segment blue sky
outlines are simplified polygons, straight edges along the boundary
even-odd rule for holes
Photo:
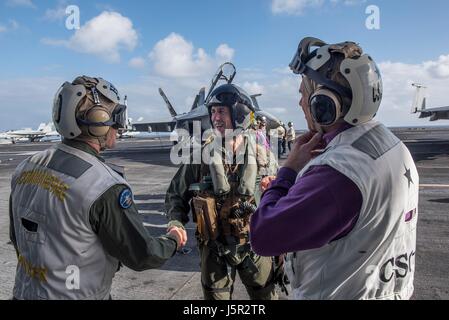
[[[449,103],[444,94],[449,84],[449,2],[444,0],[420,1],[308,0],[196,0],[110,1],[66,1],[0,0],[0,107],[2,111],[0,131],[34,126],[50,120],[52,99],[59,85],[81,74],[100,76],[114,83],[121,93],[129,96],[130,115],[135,119],[142,118],[146,121],[170,120],[169,114],[157,92],[158,87],[163,87],[179,112],[187,111],[200,86],[207,86],[218,65],[227,60],[234,62],[238,73],[235,81],[253,93],[263,92],[260,105],[286,122],[293,120],[300,129],[305,126],[303,115],[297,108],[299,79],[285,70],[300,39],[306,36],[316,36],[328,42],[356,41],[378,62],[384,79],[384,98],[378,118],[388,125],[428,125],[427,121],[409,113],[413,92],[410,84],[415,81],[427,84],[430,104],[442,105]],[[68,5],[76,5],[80,10],[80,30],[68,30],[65,26],[67,16],[64,11]],[[364,12],[369,5],[376,5],[380,11],[380,30],[368,30],[364,24],[369,15]]]

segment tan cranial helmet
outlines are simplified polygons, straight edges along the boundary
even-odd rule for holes
[[[310,94],[309,101],[310,111],[315,122],[323,126],[331,125],[342,119],[352,125],[359,125],[367,122],[374,118],[379,108],[382,98],[382,80],[380,72],[376,64],[369,55],[363,54],[363,50],[358,44],[349,41],[333,44],[328,44],[317,38],[307,37],[301,41],[290,65],[291,70],[296,74],[302,75],[305,91]],[[315,50],[310,49],[317,46]]]
[[[100,78],[93,78],[85,76],[81,76],[76,78],[72,83],[67,82],[63,84],[56,94],[53,107],[53,119],[56,129],[65,139],[90,140],[96,139],[100,144],[103,149],[106,137],[111,127],[118,129],[124,127],[126,123],[126,106],[120,104],[120,98],[117,89],[110,83]]]

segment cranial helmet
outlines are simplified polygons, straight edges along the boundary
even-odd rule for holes
[[[256,120],[260,123],[262,124],[266,124],[267,120],[268,119],[264,116],[257,116]]]
[[[374,118],[379,108],[382,97],[382,81],[379,69],[371,57],[363,53],[361,48],[353,42],[346,42],[335,44],[327,44],[319,39],[308,37],[301,41],[290,65],[291,70],[296,74],[300,74],[316,84],[316,90],[310,95],[309,102],[311,114],[317,123],[324,126],[331,125],[341,118],[353,125],[359,125],[367,122]],[[343,81],[335,81],[331,75],[338,75]],[[319,47],[311,52],[311,47]]]
[[[72,83],[65,82],[56,93],[53,106],[53,120],[56,130],[66,139],[72,140],[77,138],[92,139],[98,139],[103,146],[107,134],[111,127],[116,129],[125,128],[126,124],[126,106],[121,104],[119,95],[117,89],[110,83],[100,78],[94,78],[84,76],[76,78]]]
[[[232,84],[224,84],[214,90],[206,103],[209,112],[209,116],[211,120],[211,110],[213,106],[224,106],[229,108],[231,112],[232,122],[234,129],[248,129],[253,121],[255,109],[252,103],[251,97],[241,88]]]

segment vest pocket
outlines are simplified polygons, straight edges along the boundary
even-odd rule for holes
[[[35,243],[40,244],[44,244],[46,240],[46,227],[45,229],[46,221],[46,216],[42,214],[35,212],[30,209],[22,207],[18,207],[20,208],[20,229],[26,241]]]
[[[38,224],[30,220],[23,218],[21,219],[22,225],[27,231],[32,232],[37,232],[38,230]]]

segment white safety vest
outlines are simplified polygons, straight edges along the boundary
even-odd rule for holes
[[[13,294],[16,299],[109,299],[112,279],[118,268],[119,261],[106,253],[99,239],[92,229],[89,219],[91,205],[113,186],[118,184],[129,185],[122,177],[94,156],[62,143],[54,147],[39,153],[21,163],[16,170],[12,179],[12,205],[14,225],[19,255]]]
[[[298,179],[312,166],[329,166],[351,179],[358,187],[363,197],[363,201],[358,220],[349,234],[320,248],[287,254],[286,269],[296,299],[410,299],[414,289],[413,285],[415,266],[416,238],[416,229],[418,214],[419,177],[413,160],[407,147],[383,125],[375,121],[371,121],[365,124],[348,129],[333,139],[324,153],[313,160],[299,173]]]

